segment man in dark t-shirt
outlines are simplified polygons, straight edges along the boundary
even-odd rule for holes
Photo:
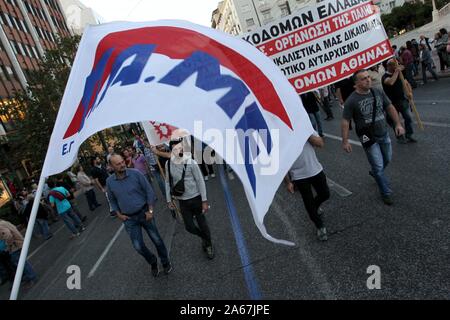
[[[104,193],[106,192],[106,181],[109,176],[107,170],[103,165],[102,167],[101,159],[98,157],[96,157],[92,159],[91,163],[92,167],[91,171],[91,175],[94,181],[94,182],[100,190]]]
[[[402,71],[402,67],[398,66],[395,61],[392,59],[387,62],[387,70],[382,79],[383,90],[389,98],[397,111],[397,112],[401,114],[405,122],[406,134],[401,136],[397,138],[399,143],[416,142],[418,141],[412,137],[413,134],[412,117],[409,103],[405,96],[403,85],[399,75]],[[388,123],[393,127],[393,121],[387,116]]]
[[[374,132],[374,137],[371,137],[373,144],[364,148],[367,157],[371,167],[370,175],[373,176],[377,183],[384,203],[391,206],[393,202],[391,198],[392,190],[384,171],[391,159],[392,153],[391,142],[385,121],[384,110],[390,116],[395,123],[395,131],[398,136],[404,134],[404,130],[399,120],[398,114],[387,96],[382,92],[376,89],[372,89],[372,81],[369,74],[366,70],[361,70],[354,73],[355,90],[345,102],[342,122],[341,126],[342,130],[342,144],[343,148],[347,153],[351,153],[352,149],[349,139],[349,123],[352,118],[355,121],[356,131],[362,141],[364,136],[361,134],[363,127],[373,126]],[[375,119],[372,125],[374,111],[375,113]]]

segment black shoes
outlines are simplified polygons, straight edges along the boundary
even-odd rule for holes
[[[402,135],[402,136],[397,137],[397,142],[400,144],[407,144],[408,142],[405,136],[406,135]]]
[[[407,142],[412,143],[417,143],[417,140],[415,139],[411,136],[406,136],[406,138]]]
[[[334,119],[334,116],[328,116],[323,120],[330,121]]]
[[[158,277],[160,271],[159,270],[158,265],[159,264],[155,263],[151,265],[151,270],[153,277],[156,277],[154,278]]]
[[[164,272],[167,276],[173,269],[171,263],[166,264],[168,265],[163,266]]]
[[[210,246],[207,246],[205,251],[208,259],[210,260],[214,259],[215,255],[214,249],[212,245],[208,245]]]
[[[393,205],[393,201],[390,195],[382,195],[382,200],[384,203],[385,204],[389,206]]]

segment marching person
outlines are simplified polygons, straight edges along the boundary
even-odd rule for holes
[[[205,216],[209,209],[207,198],[205,182],[201,171],[196,161],[189,156],[183,153],[183,138],[178,138],[175,140],[171,140],[169,145],[172,152],[170,160],[166,162],[165,168],[166,174],[166,197],[169,209],[174,210],[175,208],[172,198],[172,196],[179,201],[180,209],[185,225],[186,230],[202,239],[202,247],[209,259],[213,259],[215,255],[211,239],[210,230]],[[193,221],[196,220],[198,227]],[[179,190],[178,186],[181,186],[181,190]]]
[[[156,256],[148,249],[143,240],[142,229],[146,231],[151,240],[155,246],[163,267],[165,275],[172,271],[172,267],[166,247],[158,231],[155,220],[153,209],[156,198],[153,190],[148,180],[138,170],[127,168],[123,157],[115,154],[110,157],[110,165],[114,170],[115,173],[108,178],[106,183],[108,196],[112,209],[123,223],[135,249],[151,266],[152,275],[156,278],[159,274],[158,261]]]
[[[53,234],[50,232],[48,222],[48,215],[47,211],[39,201],[38,208],[36,219],[36,224],[34,228],[38,227],[40,233],[44,239],[44,240],[48,240],[53,237]],[[34,200],[35,196],[31,194],[30,193],[27,197],[28,202],[24,210],[24,214],[27,218],[29,220],[32,210]]]
[[[386,111],[395,124],[395,132],[397,136],[402,136],[405,132],[400,122],[398,114],[388,97],[383,93],[371,87],[372,84],[370,76],[366,70],[362,69],[354,73],[355,90],[345,102],[342,122],[341,124],[343,149],[348,153],[352,153],[352,149],[349,139],[349,123],[352,118],[355,122],[357,135],[360,137],[362,143],[367,157],[372,169],[369,173],[376,181],[382,197],[383,202],[387,205],[392,205],[392,190],[386,177],[384,171],[391,160],[392,152],[391,141],[388,132],[384,112]]]
[[[436,81],[440,80],[439,79],[437,75],[432,66],[433,65],[433,61],[430,50],[428,50],[427,46],[424,42],[419,45],[420,51],[420,59],[422,71],[422,75],[423,83],[426,84],[427,82],[427,76],[426,71],[428,70]]]
[[[94,189],[94,184],[92,180],[84,171],[84,170],[83,166],[79,165],[76,168],[77,174],[77,178],[81,186],[81,190],[85,195],[87,199],[88,205],[91,211],[93,211],[97,208],[101,206],[101,204],[97,202],[96,195]]]
[[[313,127],[318,132],[320,137],[324,137],[319,107],[316,96],[312,91],[300,95],[303,105],[309,117]]]
[[[69,191],[69,195],[67,199],[70,203],[71,207],[73,211],[82,222],[84,222],[87,220],[87,216],[82,214],[79,209],[78,206],[77,201],[75,197],[76,189],[76,184],[72,182],[68,175],[60,174],[56,176],[56,178],[55,185],[58,187],[62,187]]]
[[[324,144],[323,139],[315,135],[311,135],[305,144],[302,152],[298,158],[294,163],[285,179],[288,184],[288,191],[294,194],[294,185],[299,190],[302,196],[305,207],[311,220],[315,225],[317,229],[317,236],[320,241],[324,241],[328,240],[327,234],[327,230],[322,220],[320,207],[322,203],[329,199],[330,193],[325,174],[321,165],[317,158],[313,147],[322,148]],[[317,192],[314,198],[312,187]]]
[[[390,59],[387,63],[386,68],[386,72],[382,78],[383,88],[385,93],[398,113],[402,115],[405,123],[406,135],[397,136],[397,141],[404,144],[409,142],[414,143],[418,141],[412,137],[413,133],[413,122],[409,103],[406,97],[407,93],[404,90],[402,81],[399,74],[402,72],[403,66],[398,65],[394,59]],[[388,115],[387,118],[387,123],[395,129],[394,123]],[[411,100],[412,96],[411,92],[407,94]]]
[[[82,222],[74,212],[72,207],[68,199],[69,199],[71,195],[69,191],[63,187],[56,187],[55,181],[49,180],[48,184],[51,189],[49,193],[49,201],[52,207],[56,209],[59,215],[62,217],[65,224],[72,234],[70,238],[71,239],[79,236],[81,232],[85,230],[85,227]]]
[[[2,245],[2,251],[6,251],[9,255],[12,266],[16,269],[18,265],[19,261],[24,240],[22,235],[14,225],[4,220],[0,220],[0,245]],[[24,265],[22,281],[27,289],[34,285],[37,280],[37,276],[31,265],[28,261],[25,261],[25,265]]]

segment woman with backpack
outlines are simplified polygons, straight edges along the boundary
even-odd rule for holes
[[[171,158],[167,161],[165,166],[166,176],[166,198],[170,211],[175,209],[172,197],[179,201],[180,208],[186,230],[190,233],[196,235],[202,239],[202,246],[209,260],[215,257],[213,246],[211,240],[210,230],[205,216],[209,208],[207,200],[206,187],[203,175],[196,161],[189,155],[183,153],[183,137],[170,141],[169,146],[171,150]],[[193,222],[195,218],[197,225]]]

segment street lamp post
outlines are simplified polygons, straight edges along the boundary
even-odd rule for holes
[[[431,21],[436,22],[439,18],[439,13],[436,6],[435,0],[432,0],[433,9],[432,14],[432,18],[433,20]]]

